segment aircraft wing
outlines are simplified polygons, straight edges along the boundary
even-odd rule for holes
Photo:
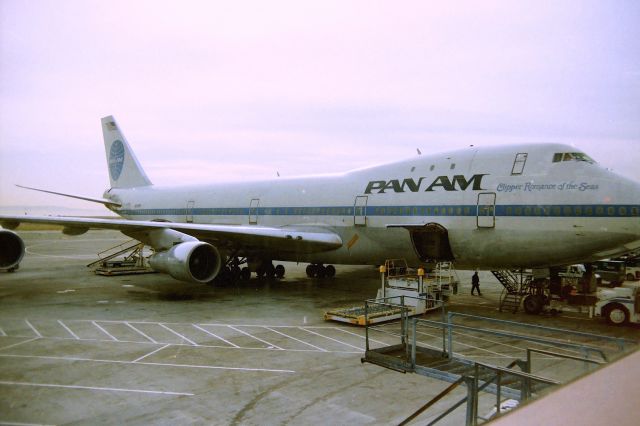
[[[220,247],[242,250],[261,250],[268,249],[272,251],[306,253],[327,251],[339,248],[343,243],[341,237],[329,229],[318,226],[294,227],[289,226],[280,228],[251,225],[222,225],[128,220],[119,218],[110,219],[102,218],[67,217],[45,216],[18,216],[0,215],[0,225],[8,229],[15,229],[22,223],[50,224],[63,226],[63,233],[70,235],[79,235],[90,229],[105,229],[118,230],[127,235],[137,234],[159,229],[170,229],[175,230]]]

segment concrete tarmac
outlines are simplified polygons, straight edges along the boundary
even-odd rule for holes
[[[237,285],[211,286],[183,283],[161,274],[106,277],[96,275],[84,265],[97,258],[96,253],[128,240],[116,231],[93,231],[78,237],[67,237],[56,231],[21,232],[28,251],[17,273],[0,273],[0,424],[398,424],[449,384],[414,374],[402,374],[360,361],[365,345],[363,328],[323,321],[323,313],[330,308],[359,305],[366,299],[375,297],[380,281],[376,267],[337,266],[338,275],[333,279],[313,280],[305,277],[305,265],[288,264],[285,279],[273,282],[255,280]],[[638,327],[613,328],[580,312],[553,317],[532,317],[522,313],[512,314],[496,312],[502,287],[487,273],[481,273],[482,297],[470,296],[470,272],[460,270],[461,292],[452,298],[448,310],[636,339],[640,335]],[[502,352],[514,352],[512,347],[486,342],[466,345],[490,353],[492,361],[499,366]],[[423,420],[434,417],[466,394],[461,390],[434,406]],[[463,407],[441,424],[460,424],[464,418]],[[376,335],[376,342],[394,344],[398,337],[381,333]],[[425,317],[440,320],[438,311]]]

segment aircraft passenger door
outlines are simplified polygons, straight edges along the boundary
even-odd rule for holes
[[[477,228],[495,228],[495,215],[496,193],[478,193],[477,214]]]
[[[249,211],[249,224],[257,224],[258,222],[260,199],[251,199]]]
[[[366,226],[367,218],[367,206],[368,196],[356,196],[354,203],[354,225],[359,226]]]
[[[193,223],[195,201],[188,201],[186,211],[186,222],[189,223]]]

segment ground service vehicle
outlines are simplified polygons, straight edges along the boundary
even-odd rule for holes
[[[640,286],[634,287],[618,287],[610,289],[600,289],[598,296],[598,300],[595,305],[595,315],[605,317],[609,324],[616,325],[621,325],[629,323],[640,324]]]
[[[600,276],[602,284],[606,284],[611,287],[616,287],[621,285],[626,279],[626,274],[625,263],[621,261],[602,260],[595,262],[595,273]]]
[[[626,280],[631,281],[640,280],[640,258],[633,259],[629,259],[625,261],[625,266]]]

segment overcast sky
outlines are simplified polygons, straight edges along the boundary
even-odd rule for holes
[[[640,2],[636,1],[307,1],[40,1],[0,0],[0,206],[39,205],[86,207],[87,203],[16,189],[14,183],[91,196],[100,196],[109,184],[99,118],[113,113],[153,183],[175,184],[207,181],[264,178],[343,171],[375,163],[399,160],[415,155],[418,147],[423,153],[475,145],[555,141],[571,143],[621,174],[640,180]]]

